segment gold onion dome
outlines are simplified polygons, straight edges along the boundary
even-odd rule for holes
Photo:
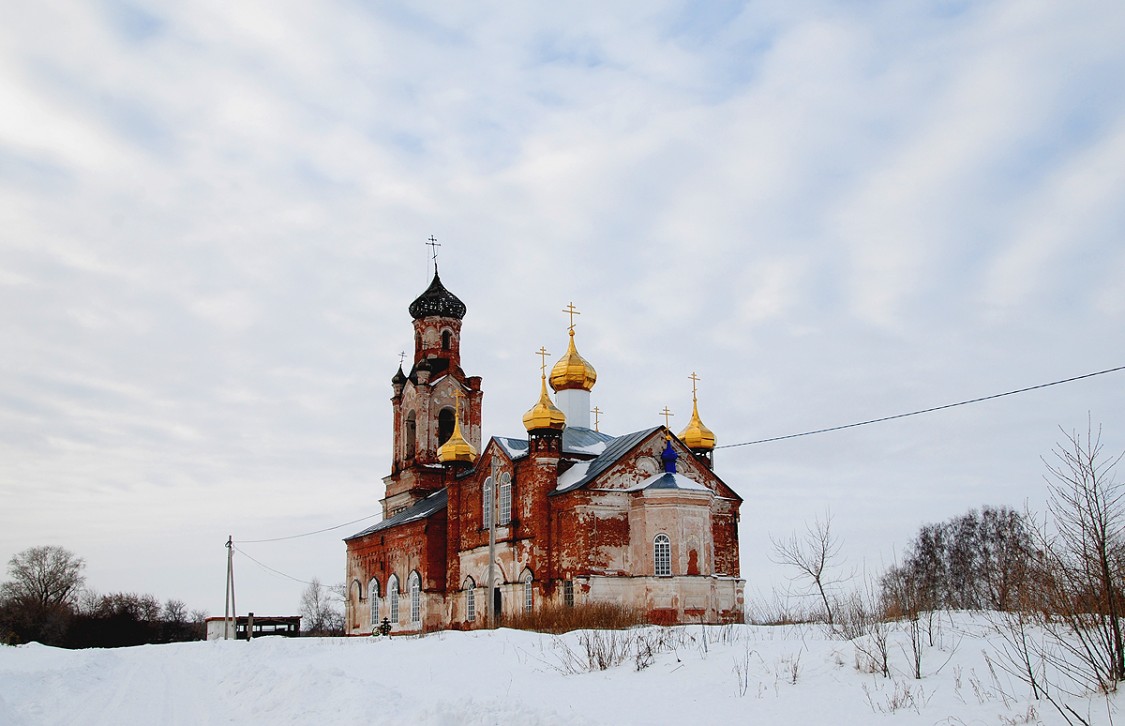
[[[572,327],[569,332],[570,338],[567,353],[553,366],[550,376],[550,385],[554,391],[577,389],[588,391],[592,390],[597,380],[597,374],[592,365],[578,354],[574,341],[574,331]]]
[[[454,429],[448,440],[440,446],[437,452],[438,459],[442,464],[463,463],[472,463],[476,461],[478,454],[477,450],[464,438],[460,429],[459,398],[455,416],[455,424]]]
[[[546,377],[544,374],[541,385],[541,394],[538,402],[524,414],[523,419],[524,426],[528,432],[547,429],[561,431],[565,426],[565,414],[551,402],[547,392]]]
[[[687,426],[680,432],[678,438],[691,450],[710,450],[715,447],[716,441],[714,433],[702,423],[698,413],[697,403],[693,398],[693,413]]]

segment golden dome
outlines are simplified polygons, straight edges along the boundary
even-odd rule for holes
[[[703,424],[698,413],[697,400],[693,390],[693,413],[687,426],[679,433],[678,438],[691,450],[712,450],[715,446],[716,440],[713,432]]]
[[[570,338],[567,353],[553,366],[550,377],[550,384],[553,390],[557,392],[562,390],[577,389],[591,391],[597,380],[597,374],[592,365],[578,354],[574,341],[574,328],[569,330]]]
[[[460,418],[459,409],[460,395],[458,395],[455,417],[455,427],[448,440],[440,446],[437,452],[438,459],[442,464],[463,463],[471,464],[477,460],[478,452],[462,435],[459,422]]]
[[[523,422],[528,432],[546,429],[561,431],[565,426],[565,414],[551,402],[547,392],[546,379],[545,374],[542,379],[540,400],[523,415]]]

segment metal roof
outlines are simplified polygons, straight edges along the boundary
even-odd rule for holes
[[[642,441],[663,427],[655,427],[614,438],[608,442],[604,451],[590,462],[585,476],[574,484],[564,489],[555,490],[552,495],[564,493],[581,488],[601,474]]]
[[[447,491],[445,488],[430,495],[404,510],[344,540],[348,540],[364,536],[394,526],[416,520],[427,518],[447,507],[448,500]]]

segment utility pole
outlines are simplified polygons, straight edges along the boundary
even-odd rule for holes
[[[230,639],[236,636],[236,618],[233,564],[233,540],[232,535],[228,535],[226,546],[228,550],[227,565],[227,574],[224,622],[224,639]]]
[[[488,555],[489,559],[488,574],[488,599],[489,627],[495,629],[497,625],[495,601],[496,594],[495,563],[497,498],[498,462],[495,456],[491,457],[490,494],[488,506],[490,511],[489,524],[489,544]]]

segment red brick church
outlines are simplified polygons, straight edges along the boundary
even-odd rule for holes
[[[414,326],[414,354],[409,374],[400,367],[391,380],[394,434],[392,471],[384,478],[383,521],[345,540],[347,548],[347,633],[364,634],[387,618],[394,633],[483,627],[488,619],[489,582],[493,582],[493,612],[499,616],[551,606],[580,608],[591,602],[611,602],[643,610],[654,623],[722,623],[742,620],[744,581],[740,579],[738,546],[739,496],[714,473],[711,460],[716,437],[700,421],[693,388],[693,417],[677,437],[664,425],[613,437],[590,426],[591,395],[597,376],[593,366],[577,353],[572,315],[567,352],[547,374],[544,360],[541,392],[523,418],[524,433],[516,437],[492,436],[482,448],[482,380],[463,371],[459,344],[466,305],[442,285],[436,269],[431,285],[408,307]]]

